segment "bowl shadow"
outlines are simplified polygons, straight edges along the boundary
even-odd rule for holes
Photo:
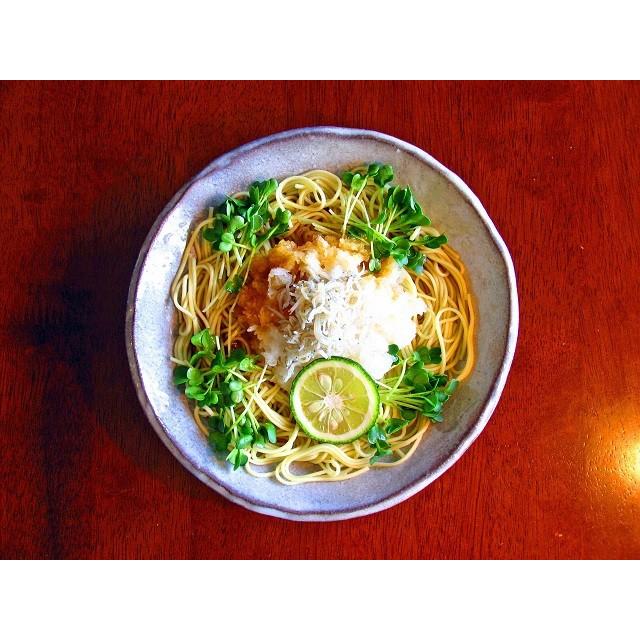
[[[158,477],[172,489],[191,494],[199,482],[188,474],[157,437],[140,406],[130,374],[125,344],[125,316],[128,288],[136,260],[145,237],[167,198],[152,183],[146,183],[138,176],[129,176],[112,185],[97,197],[91,212],[91,225],[82,227],[72,239],[68,266],[65,273],[62,295],[73,323],[73,350],[63,343],[64,353],[58,354],[71,365],[79,384],[83,385],[87,402],[95,417],[95,422],[137,467]]]

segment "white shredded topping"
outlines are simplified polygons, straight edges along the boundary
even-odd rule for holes
[[[317,256],[311,251],[305,260],[304,277],[296,282],[286,269],[274,268],[269,273],[268,297],[275,303],[271,306],[282,318],[276,326],[258,330],[267,365],[274,368],[275,375],[284,384],[291,380],[304,365],[319,357],[341,356],[350,358],[360,363],[374,378],[379,379],[391,368],[394,359],[388,353],[389,344],[396,344],[401,348],[410,344],[416,335],[415,317],[426,310],[424,302],[412,291],[405,288],[402,283],[407,274],[400,268],[386,270],[385,274],[376,276],[364,270],[360,259],[342,260],[340,265],[328,270],[319,268]]]

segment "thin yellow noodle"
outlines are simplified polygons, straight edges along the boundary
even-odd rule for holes
[[[290,415],[288,392],[279,385],[269,367],[263,366],[258,370],[244,374],[251,392],[244,404],[244,413],[251,412],[259,422],[271,421],[277,428],[277,443],[250,447],[246,471],[253,476],[270,478],[287,485],[309,482],[338,481],[406,462],[415,453],[430,425],[426,418],[420,417],[388,438],[393,457],[371,466],[370,459],[374,452],[366,438],[342,445],[318,443],[301,432]],[[240,345],[249,350],[249,343],[234,313],[237,298],[225,290],[226,281],[235,276],[246,277],[253,255],[250,250],[234,247],[234,252],[222,253],[212,250],[211,244],[202,237],[202,231],[213,223],[214,211],[209,209],[205,218],[195,226],[189,238],[171,289],[171,298],[177,313],[174,349],[170,361],[185,366],[194,352],[190,337],[207,326],[226,349]],[[425,303],[427,310],[416,322],[416,337],[412,345],[402,350],[405,356],[418,346],[441,347],[442,363],[427,366],[428,371],[455,377],[461,381],[468,377],[474,365],[475,310],[465,275],[465,268],[458,254],[448,243],[436,249],[424,249],[427,258],[423,274],[406,274],[403,286],[417,294]],[[267,206],[272,214],[279,208],[292,212],[290,231],[283,237],[296,237],[300,229],[311,228],[324,235],[342,236],[345,216],[348,212],[352,221],[368,222],[375,219],[383,206],[381,191],[372,185],[367,185],[357,197],[346,188],[338,175],[324,170],[314,170],[298,176],[291,176],[281,181]],[[194,406],[194,421],[204,437],[209,433],[206,420],[215,414],[210,408]],[[413,240],[423,233],[436,236],[441,233],[433,227],[412,233]],[[385,420],[393,416],[391,407],[384,405],[382,415]],[[267,252],[277,240],[263,244],[259,253]],[[247,198],[247,192],[232,194],[237,198]],[[380,385],[389,389],[383,378]]]

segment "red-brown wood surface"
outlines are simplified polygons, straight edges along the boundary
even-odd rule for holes
[[[226,83],[0,83],[0,280],[0,557],[87,558],[639,558],[640,550],[640,83]],[[483,434],[457,464],[423,492],[387,512],[342,523],[294,523],[254,514],[224,500],[185,471],[157,438],[140,408],[130,380],[124,344],[123,326],[127,286],[140,245],[158,213],[179,187],[213,158],[243,143],[280,130],[319,123],[377,129],[419,145],[461,176],[482,200],[512,252],[518,278],[522,319],[517,353],[502,400]]]

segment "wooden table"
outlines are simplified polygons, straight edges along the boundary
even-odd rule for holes
[[[66,558],[640,558],[640,83],[229,83],[0,83],[1,304],[0,314],[0,557]],[[185,471],[161,443],[144,417],[130,381],[123,332],[126,292],[136,256],[150,225],[174,191],[212,159],[238,145],[276,131],[313,124],[331,124],[378,129],[421,146],[461,176],[480,197],[512,252],[519,281],[522,326],[515,361],[501,402],[481,437],[452,469],[417,496],[386,512],[345,523],[293,523],[254,514],[224,500]]]

